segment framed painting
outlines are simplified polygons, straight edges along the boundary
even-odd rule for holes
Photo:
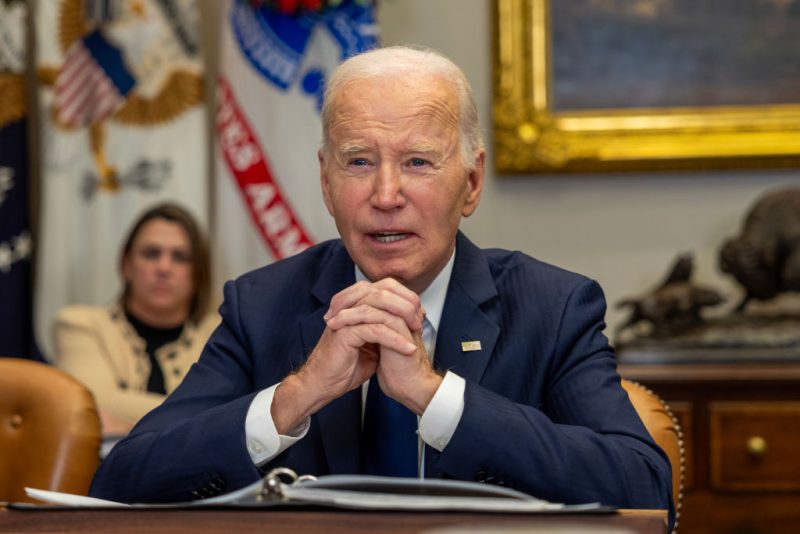
[[[493,0],[494,50],[494,143],[496,168],[499,173],[537,173],[791,167],[800,166],[800,0]]]

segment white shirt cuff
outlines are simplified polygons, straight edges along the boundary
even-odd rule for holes
[[[247,449],[254,464],[261,465],[271,460],[307,434],[310,424],[310,417],[305,420],[287,435],[279,435],[271,415],[271,407],[275,391],[279,383],[269,388],[263,390],[255,396],[247,412],[245,423],[245,433]]]
[[[432,399],[420,418],[419,429],[420,436],[428,445],[441,452],[446,447],[455,431],[463,413],[464,405],[465,380],[452,372],[448,371]]]

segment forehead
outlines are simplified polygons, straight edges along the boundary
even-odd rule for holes
[[[155,218],[146,222],[140,227],[138,232],[133,241],[134,247],[146,244],[168,244],[176,246],[189,246],[189,237],[188,233],[182,225],[177,222],[159,218]]]
[[[383,77],[353,80],[343,85],[333,100],[333,111],[329,134],[336,139],[381,129],[391,133],[407,130],[438,135],[457,130],[459,122],[457,93],[452,83],[440,77],[430,76],[410,79],[406,77]]]

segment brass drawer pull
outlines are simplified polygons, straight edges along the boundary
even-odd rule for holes
[[[759,436],[751,436],[746,443],[747,452],[754,457],[762,457],[765,453],[767,449],[767,442],[763,437]]]

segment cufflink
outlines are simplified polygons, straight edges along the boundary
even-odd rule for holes
[[[255,440],[250,440],[248,443],[248,447],[251,453],[255,454],[259,454],[260,453],[264,450],[262,444],[259,442]]]

